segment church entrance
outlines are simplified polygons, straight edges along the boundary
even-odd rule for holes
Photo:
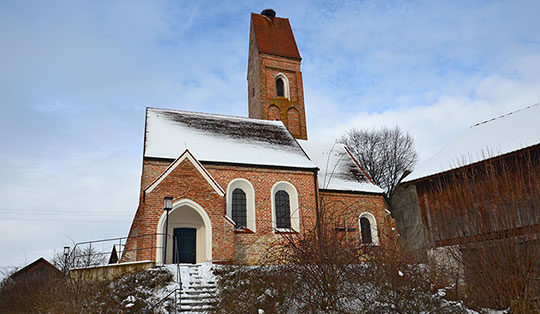
[[[174,242],[173,251],[173,263],[196,263],[196,228],[174,228],[173,244]]]
[[[212,260],[212,224],[208,215],[202,207],[193,201],[188,199],[184,199],[174,203],[168,218],[168,227],[166,226],[167,218],[164,211],[157,224],[157,236],[156,243],[158,248],[156,251],[156,262],[165,264],[176,263],[198,263],[207,262]],[[165,248],[165,236],[168,240]],[[169,235],[164,235],[166,230]]]

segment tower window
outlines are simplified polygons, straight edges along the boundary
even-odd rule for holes
[[[280,77],[279,76],[276,80],[276,89],[277,97],[285,97],[285,86],[283,79]]]

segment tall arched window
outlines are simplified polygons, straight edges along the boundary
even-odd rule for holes
[[[255,195],[253,186],[249,181],[242,178],[235,178],[229,182],[227,189],[226,202],[226,215],[230,221],[234,222],[235,229],[243,229],[242,231],[246,231],[256,232],[255,200]]]
[[[277,97],[285,97],[285,88],[283,79],[280,77],[279,76],[276,80],[276,91]]]
[[[272,220],[272,225],[274,229],[274,232],[300,232],[300,212],[298,200],[298,193],[294,185],[287,181],[279,181],[274,184],[271,190]]]
[[[369,220],[365,217],[361,217],[360,219],[361,235],[362,240],[362,244],[372,244],[371,227]]]
[[[278,190],[275,195],[276,219],[276,228],[284,228],[291,229],[290,208],[290,203],[289,194],[283,190]]]
[[[278,73],[275,77],[275,79],[276,97],[284,97],[289,99],[290,95],[289,88],[289,81],[287,77],[287,76],[282,73]]]
[[[361,240],[361,244],[375,245],[379,244],[377,227],[377,223],[375,218],[370,212],[365,212],[360,215],[359,220]]]
[[[246,194],[241,188],[235,188],[232,194],[232,218],[236,225],[235,228],[242,229],[247,227],[247,209]]]

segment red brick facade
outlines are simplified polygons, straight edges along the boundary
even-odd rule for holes
[[[144,159],[141,192],[141,201],[130,231],[130,237],[147,234],[154,234],[158,232],[158,222],[163,213],[163,198],[171,195],[175,201],[189,199],[201,206],[210,217],[212,229],[212,241],[212,260],[218,262],[256,264],[260,262],[270,245],[280,240],[279,232],[274,229],[272,223],[272,187],[277,183],[283,181],[291,183],[298,192],[298,198],[300,222],[300,232],[311,230],[316,219],[316,209],[318,205],[322,210],[349,222],[348,228],[355,228],[352,234],[354,239],[360,239],[359,215],[367,211],[376,218],[380,244],[384,244],[387,238],[395,235],[393,221],[385,210],[387,206],[382,195],[320,191],[316,187],[315,173],[310,170],[301,170],[229,165],[205,164],[204,168],[226,192],[227,187],[232,180],[240,178],[247,180],[252,184],[255,192],[255,205],[256,231],[235,231],[233,223],[226,217],[226,197],[218,194],[191,161],[185,159],[156,186],[152,191],[148,192],[148,186],[164,173],[171,164],[170,160]],[[156,247],[158,240],[154,237],[144,237],[128,242],[127,249],[136,252],[124,257],[124,260],[156,260],[156,254],[160,250],[142,248]],[[320,204],[317,204],[317,193],[319,197]],[[338,225],[343,220],[338,219]]]

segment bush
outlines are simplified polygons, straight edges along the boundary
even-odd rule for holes
[[[0,298],[0,307],[4,313],[138,313],[149,310],[154,303],[158,301],[155,296],[159,290],[164,288],[173,278],[172,274],[166,269],[152,269],[130,274],[111,280],[104,280],[90,281],[79,278],[67,278],[57,281],[50,281],[37,286],[30,280],[16,281],[6,278],[1,285]]]

